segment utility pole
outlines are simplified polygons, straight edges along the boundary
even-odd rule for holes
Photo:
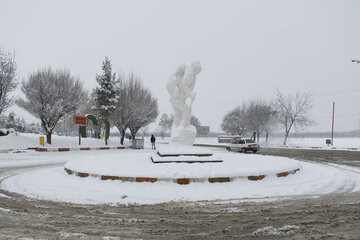
[[[335,102],[333,102],[333,106],[332,117],[332,128],[331,143],[332,147],[333,146],[333,142],[334,128],[334,114],[335,106]]]

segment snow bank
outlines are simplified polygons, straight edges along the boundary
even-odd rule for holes
[[[17,135],[13,134],[6,136],[0,136],[0,149],[22,149],[42,147],[69,147],[67,148],[76,147],[98,147],[105,146],[104,140],[91,138],[81,138],[81,145],[79,145],[79,137],[71,137],[52,135],[52,144],[45,143],[45,146],[41,146],[39,139],[42,135],[22,133],[17,133]],[[119,138],[110,138],[108,142],[109,146],[121,146]],[[46,143],[46,136],[45,141]]]

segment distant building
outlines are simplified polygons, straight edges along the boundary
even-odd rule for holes
[[[205,136],[209,133],[210,129],[210,127],[208,126],[202,126],[198,127],[197,131],[197,135],[200,136]]]

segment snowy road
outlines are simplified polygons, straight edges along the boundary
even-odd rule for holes
[[[260,202],[256,203],[252,202],[203,201],[199,202],[174,202],[152,205],[131,205],[127,206],[119,205],[81,205],[32,199],[21,195],[0,190],[0,239],[139,239],[277,239],[281,238],[292,239],[358,239],[360,232],[358,226],[360,222],[360,192],[351,193],[351,187],[345,185],[334,193],[323,195],[316,198],[311,198],[299,196],[295,199],[282,197],[282,201]],[[347,166],[360,168],[360,153],[348,151],[327,151],[276,149],[263,149],[261,154],[279,155],[312,162],[330,163],[332,167],[347,169]],[[54,163],[45,159],[33,163],[25,162],[21,165],[4,167],[0,171],[1,182],[5,177],[15,174],[26,172],[30,169],[54,166],[60,166],[67,160],[58,158]]]

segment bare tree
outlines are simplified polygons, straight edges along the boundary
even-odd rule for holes
[[[159,123],[159,126],[165,131],[170,130],[173,122],[173,118],[165,113],[161,116]]]
[[[16,72],[17,66],[15,60],[14,54],[5,51],[0,48],[0,116],[2,112],[7,110],[7,109],[13,105],[14,101],[14,97],[11,97],[9,93],[15,90],[18,84],[16,76]]]
[[[310,119],[307,115],[309,110],[311,110],[313,106],[312,101],[312,94],[309,92],[299,93],[299,92],[294,95],[283,96],[277,88],[277,97],[275,101],[275,106],[277,111],[277,115],[280,123],[285,129],[285,133],[284,138],[283,145],[286,145],[287,139],[290,132],[293,126],[302,128],[306,126],[313,125],[314,121]]]
[[[197,131],[198,134],[200,132],[201,124],[198,118],[192,115],[190,119],[190,124],[194,126],[195,126],[195,127]]]
[[[265,131],[269,131],[274,120],[276,111],[272,109],[271,105],[266,103],[266,101],[261,99],[257,99],[244,103],[240,106],[235,107],[232,111],[225,115],[221,126],[224,131],[231,134],[237,134],[241,135],[245,133],[252,134],[253,139],[259,141],[259,137],[261,133]]]
[[[128,125],[133,139],[135,139],[136,134],[140,128],[146,126],[152,122],[155,121],[159,113],[158,110],[158,104],[157,99],[154,98],[148,89],[145,89],[142,85],[140,78],[136,77],[132,74],[129,79],[127,86],[127,92],[129,112],[131,112],[131,120]]]
[[[222,122],[221,127],[226,133],[234,135],[241,135],[245,130],[247,126],[246,125],[246,115],[245,110],[243,105],[243,107],[237,106],[239,107],[236,107],[225,115]]]
[[[128,127],[129,121],[131,120],[127,106],[127,93],[125,87],[126,80],[125,75],[120,75],[116,85],[116,87],[118,95],[118,100],[116,104],[115,105],[115,109],[113,113],[110,117],[110,121],[117,127],[120,133],[120,142],[123,146],[124,142],[125,134],[126,130]]]
[[[86,98],[87,93],[83,88],[83,84],[72,76],[71,75],[69,70],[62,70],[54,71],[49,67],[30,74],[28,80],[23,82],[21,89],[27,99],[19,99],[17,102],[18,105],[40,119],[47,136],[47,143],[51,145],[51,137],[53,130],[60,118],[69,113],[76,111]]]
[[[123,144],[125,135],[125,131],[129,128],[134,139],[136,134],[140,128],[147,126],[151,122],[155,121],[158,115],[158,105],[157,100],[153,97],[149,91],[143,87],[140,77],[136,76],[134,73],[130,73],[128,76],[120,75],[117,87],[119,95],[115,110],[110,119],[120,132],[121,138],[121,144]]]
[[[259,138],[261,133],[265,131],[267,128],[268,132],[270,127],[271,127],[270,123],[271,123],[275,116],[276,111],[274,111],[270,105],[266,103],[266,101],[261,99],[257,99],[257,100],[250,101],[246,106],[245,114],[246,122],[246,128],[250,131],[251,129],[253,137],[258,142],[259,142]]]
[[[162,138],[163,138],[165,134],[169,129],[170,131],[172,126],[173,120],[173,115],[170,115],[170,118],[165,112],[161,117],[159,123],[160,128],[161,126],[161,133],[160,133]]]

